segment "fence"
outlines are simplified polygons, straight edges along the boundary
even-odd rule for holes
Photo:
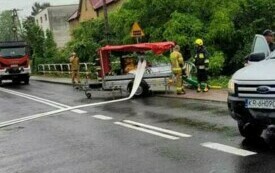
[[[39,64],[38,67],[38,72],[44,74],[58,73],[65,74],[69,74],[71,73],[70,64],[68,63],[64,64]],[[95,65],[94,63],[80,63],[80,74],[84,74],[91,73],[92,69],[94,69]]]

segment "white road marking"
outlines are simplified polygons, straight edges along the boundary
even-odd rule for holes
[[[138,127],[128,124],[120,122],[115,122],[114,124],[122,126],[133,129],[144,132],[158,136],[169,139],[173,140],[177,140],[180,138],[178,137],[169,135],[154,131],[139,127]]]
[[[103,120],[112,120],[114,118],[102,115],[96,115],[92,117]]]
[[[43,113],[33,115],[25,117],[7,121],[3,122],[0,123],[0,128],[12,125],[23,122],[39,118],[47,116],[50,116],[55,115],[62,112],[69,111],[86,107],[97,106],[114,103],[130,100],[134,95],[138,88],[142,79],[143,75],[145,71],[146,63],[145,59],[142,63],[139,61],[136,73],[132,90],[129,96],[130,97],[120,99],[102,102],[94,103],[90,104],[86,104],[72,107],[65,108],[61,108],[61,109]]]
[[[53,107],[57,108],[61,109],[59,108],[63,108],[65,107],[59,106],[58,105],[48,102],[44,101],[40,99],[35,99],[37,98],[27,96],[23,94],[18,94],[10,90],[5,90],[7,89],[0,88],[0,91],[4,92],[18,96],[29,99],[30,100],[31,100],[45,104]]]
[[[71,106],[66,105],[59,103],[49,100],[45,99],[35,96],[19,92],[14,91],[12,90],[1,88],[0,87],[0,91],[4,92],[18,96],[29,99],[30,100],[31,100],[45,104],[53,107],[61,109],[64,108],[70,108]],[[77,110],[73,110],[71,111],[79,114],[83,114],[88,112],[87,111]]]
[[[153,126],[140,123],[128,120],[124,120],[123,122],[130,124],[135,125],[146,128],[162,132],[173,135],[181,137],[192,137],[191,135],[177,132],[175,131],[165,129]]]
[[[70,107],[70,106],[56,102],[46,99],[31,95],[15,91],[7,89],[1,88],[0,87],[0,91],[6,92],[12,94],[23,97],[24,96],[26,98],[33,98],[35,99],[44,101],[50,103],[61,106],[62,107]]]
[[[84,111],[79,109],[75,109],[71,111],[79,114],[86,114],[87,112],[88,111]]]
[[[221,151],[232,154],[242,156],[248,156],[257,154],[256,152],[252,152],[247,150],[240,149],[233,147],[217,143],[207,142],[205,143],[200,144],[205,147],[220,151]]]

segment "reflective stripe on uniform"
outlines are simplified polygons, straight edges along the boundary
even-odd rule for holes
[[[181,73],[182,71],[182,69],[180,68],[172,68],[172,72],[175,73]]]
[[[200,69],[205,69],[205,65],[201,65],[197,68]]]
[[[203,59],[204,58],[204,54],[203,53],[199,53],[199,58]]]

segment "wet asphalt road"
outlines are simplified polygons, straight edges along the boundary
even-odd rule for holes
[[[174,99],[154,96],[146,99],[133,99],[129,101],[93,107],[81,108],[80,113],[70,111],[36,119],[5,127],[0,129],[0,172],[7,173],[95,173],[178,173],[232,173],[273,172],[275,165],[275,150],[270,148],[260,139],[249,141],[245,140],[238,134],[235,123],[228,115],[226,104],[201,101]],[[112,95],[108,93],[93,93],[93,99],[87,99],[83,92],[75,90],[70,86],[31,81],[29,86],[24,85],[16,86],[7,84],[0,88],[0,103],[1,107],[0,118],[0,123],[36,114],[59,109],[58,107],[74,106],[83,104],[100,102],[112,99]],[[119,123],[125,124],[125,120],[129,120],[190,135],[192,137],[179,137],[175,140],[156,135],[119,125]],[[216,143],[256,153],[248,156],[242,156],[215,149],[206,148],[202,145],[208,142]],[[94,115],[102,115],[113,118],[109,120],[96,119]],[[131,126],[137,129],[141,126]]]

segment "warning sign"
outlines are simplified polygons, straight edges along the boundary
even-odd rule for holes
[[[140,37],[143,37],[145,35],[143,31],[137,22],[135,22],[132,27],[131,32],[131,37],[138,37],[136,38]]]

